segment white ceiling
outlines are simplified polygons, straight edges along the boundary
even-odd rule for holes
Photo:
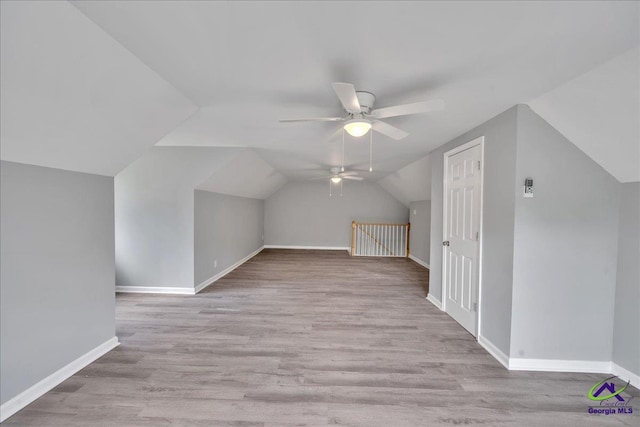
[[[240,153],[230,162],[218,169],[205,181],[196,187],[196,189],[217,193],[257,199],[265,199],[282,187],[286,183],[286,178],[267,163],[258,155],[254,151],[249,149],[245,149]]]
[[[376,133],[374,144],[374,173],[370,179],[380,178],[429,153],[434,148],[517,103],[529,101],[637,45],[638,4],[634,2],[405,2],[288,2],[94,2],[74,2],[75,6],[154,70],[202,108],[160,141],[160,145],[183,145],[242,146],[259,148],[260,155],[289,179],[303,178],[294,171],[310,167],[337,165],[340,161],[340,143],[327,141],[337,126],[331,123],[280,124],[278,118],[341,113],[341,109],[329,83],[343,80],[378,95],[377,107],[441,97],[448,107],[444,112],[387,120],[412,134],[398,143]],[[368,145],[348,142],[346,166],[367,169]]]
[[[408,207],[411,202],[427,200],[431,200],[431,156],[428,155],[390,174],[378,181],[381,186]]]
[[[446,101],[446,111],[387,120],[412,134],[398,143],[376,133],[374,139],[374,171],[366,179],[377,180],[425,156],[436,147],[518,103],[530,101],[638,45],[638,4],[634,2],[377,2],[229,2],[104,1],[19,3],[2,1],[2,159],[109,175],[114,175],[151,145],[253,147],[259,156],[288,179],[305,179],[304,169],[324,169],[341,164],[341,146],[332,123],[281,124],[278,118],[338,114],[342,111],[329,83],[342,80],[377,94],[377,108],[438,97]],[[368,169],[369,149],[366,141],[347,140],[345,158],[346,169]],[[250,161],[237,174],[252,174]]]
[[[197,106],[67,2],[20,2],[2,1],[0,32],[0,122],[1,158],[5,160],[111,176],[115,175],[197,110]]]
[[[530,107],[622,183],[640,181],[640,50],[635,48],[556,88],[529,103]]]

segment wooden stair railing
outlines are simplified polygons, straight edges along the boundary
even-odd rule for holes
[[[370,256],[393,257],[407,257],[409,254],[409,238],[410,224],[380,223],[365,223],[352,221],[351,256]]]

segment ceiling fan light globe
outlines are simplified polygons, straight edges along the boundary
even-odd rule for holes
[[[372,126],[371,122],[367,120],[358,119],[352,120],[345,123],[344,128],[351,136],[355,137],[359,137],[364,135],[369,132]]]
[[[333,176],[335,177],[331,177],[331,181],[335,184],[337,184],[341,182],[342,178],[338,176]]]

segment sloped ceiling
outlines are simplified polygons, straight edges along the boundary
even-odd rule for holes
[[[616,84],[592,95],[604,102],[583,102],[579,108],[561,99],[586,94],[567,83],[638,46],[639,2],[366,2],[271,2],[117,2],[113,1],[45,2],[1,1],[1,159],[108,175],[116,174],[154,144],[172,146],[249,147],[288,180],[306,179],[305,169],[324,169],[341,164],[341,149],[335,123],[279,123],[278,118],[341,114],[341,108],[329,84],[334,81],[348,81],[377,95],[376,107],[436,98],[445,100],[446,111],[387,120],[411,134],[399,143],[376,133],[374,137],[373,171],[364,178],[374,182],[424,156],[437,147],[514,105],[532,100],[530,106],[622,181],[634,180],[628,146],[616,141],[628,140],[634,123],[632,101]],[[368,169],[369,153],[367,141],[347,138],[344,163],[348,169]],[[595,78],[599,83],[629,80],[614,63],[611,78]],[[612,105],[589,113],[590,105]],[[242,192],[258,191],[248,182]],[[582,124],[604,123],[598,130]]]
[[[117,197],[124,198],[144,198],[155,201],[169,210],[185,210],[190,213],[189,207],[170,205],[178,195],[189,193],[208,178],[215,171],[223,168],[239,156],[245,149],[229,147],[153,147],[129,165],[115,177],[115,182]]]
[[[380,185],[402,203],[408,207],[411,202],[431,199],[431,156],[428,155],[410,164],[378,181]]]
[[[640,49],[634,48],[529,102],[530,107],[618,180],[622,182],[631,182],[640,181]]]
[[[33,2],[1,1],[0,47],[0,157],[5,160],[111,176],[115,175],[197,110],[197,106],[138,59],[68,2]]]
[[[338,114],[342,111],[329,83],[340,80],[355,84],[357,89],[375,92],[378,107],[442,97],[447,110],[431,114],[389,119],[389,123],[410,132],[410,136],[398,143],[376,133],[374,144],[374,173],[369,179],[376,180],[428,154],[433,149],[516,104],[529,101],[638,45],[638,2],[366,2],[255,2],[143,2],[79,1],[72,4],[202,108],[198,112],[160,140],[159,145],[194,146],[236,146],[257,148],[268,152],[263,158],[287,177],[296,180],[296,169],[339,165],[339,145],[329,141],[337,128],[335,123],[279,123],[278,118]],[[368,146],[349,139],[346,150],[349,167],[368,167]]]
[[[246,149],[239,153],[233,160],[217,170],[205,181],[195,188],[198,189],[218,193],[249,198],[260,199],[265,199],[282,187],[286,183],[286,178],[267,163],[257,154],[252,150]]]

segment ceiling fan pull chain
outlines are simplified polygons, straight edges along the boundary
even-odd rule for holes
[[[331,180],[329,180],[329,194],[330,198],[332,195],[332,191],[331,191],[332,189]]]
[[[370,165],[369,172],[372,172],[372,162],[373,150],[372,135],[372,131],[370,131]]]
[[[343,190],[343,182],[341,179],[340,184],[340,197],[344,196],[343,195],[342,188]]]
[[[341,172],[344,172],[344,157],[345,141],[345,137],[344,132],[345,134],[344,126],[342,129],[342,161]]]

